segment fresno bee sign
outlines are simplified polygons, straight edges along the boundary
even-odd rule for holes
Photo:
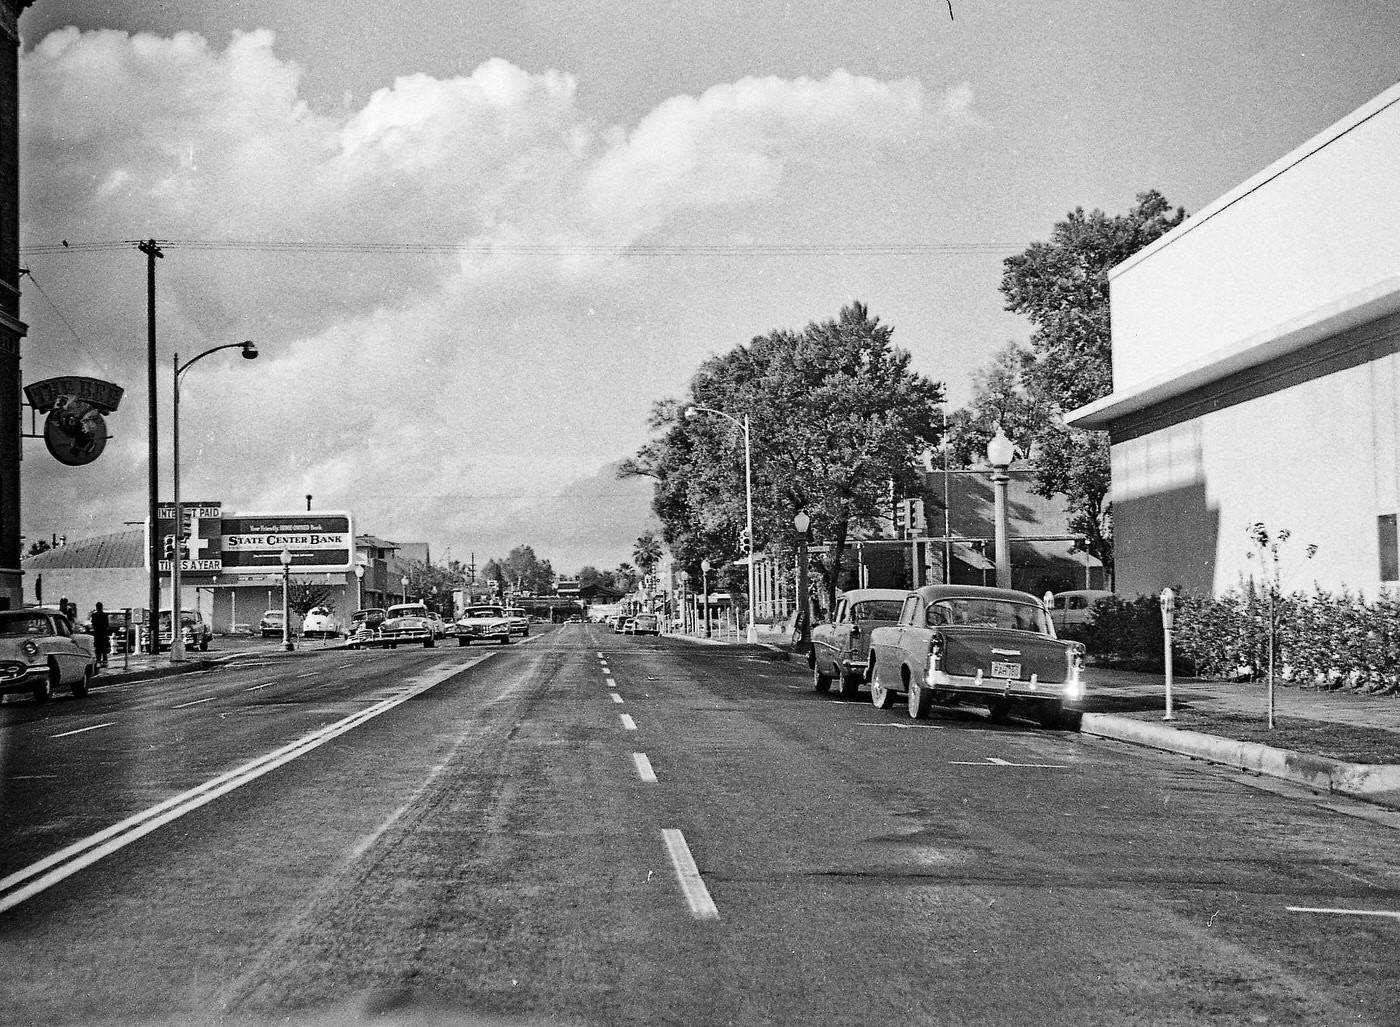
[[[281,551],[289,550],[292,557],[291,569],[295,572],[344,572],[354,568],[354,537],[350,514],[346,511],[309,512],[242,513],[222,517],[220,545],[224,573],[254,573],[281,572]]]

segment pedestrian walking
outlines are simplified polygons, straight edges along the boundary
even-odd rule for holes
[[[98,665],[105,668],[108,664],[110,649],[110,625],[108,615],[104,609],[102,602],[97,602],[90,621],[94,640],[94,650]]]

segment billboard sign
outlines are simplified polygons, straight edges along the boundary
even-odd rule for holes
[[[303,512],[291,513],[239,514],[222,517],[220,545],[222,569],[225,573],[281,573],[281,554],[285,548],[292,554],[292,572],[340,572],[353,570],[355,561],[354,538],[349,511]]]
[[[222,524],[221,519],[221,504],[216,501],[192,501],[181,504],[182,527],[176,532],[174,503],[162,503],[157,506],[156,535],[161,544],[158,568],[161,573],[171,573],[177,543],[182,556],[181,574],[196,577],[205,574],[218,574],[223,568],[221,549]],[[147,563],[149,567],[149,545],[146,549]]]

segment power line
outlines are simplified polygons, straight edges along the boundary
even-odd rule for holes
[[[681,244],[525,243],[445,243],[398,241],[226,240],[154,239],[163,250],[216,251],[276,253],[324,253],[425,256],[470,254],[519,256],[710,257],[872,257],[997,255],[1016,251],[1023,247],[1014,243],[984,242],[945,243],[900,241],[861,243],[712,243]],[[32,244],[20,246],[23,255],[89,254],[130,249],[139,243],[135,240],[113,240],[71,243],[65,240],[55,244]]]

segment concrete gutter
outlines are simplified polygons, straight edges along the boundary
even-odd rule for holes
[[[1108,714],[1083,713],[1079,730],[1083,734],[1144,746],[1296,783],[1319,791],[1339,794],[1400,809],[1400,765],[1361,764],[1308,755],[1256,743],[1246,742]]]

